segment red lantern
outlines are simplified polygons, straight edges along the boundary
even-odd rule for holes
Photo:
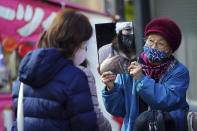
[[[11,52],[17,48],[18,47],[18,43],[17,43],[16,39],[15,39],[12,37],[5,37],[2,42],[2,46],[5,51],[7,52]]]
[[[30,42],[20,42],[18,48],[17,53],[18,51],[19,56],[23,57],[30,51],[34,49],[34,43]]]
[[[2,38],[0,34],[0,44],[2,42]]]

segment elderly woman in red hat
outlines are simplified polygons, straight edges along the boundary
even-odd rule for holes
[[[189,85],[189,72],[187,68],[176,59],[173,55],[180,45],[181,41],[181,31],[177,24],[173,21],[167,18],[157,18],[148,23],[145,30],[145,41],[144,50],[139,57],[138,61],[132,62],[128,68],[129,74],[119,74],[114,82],[115,75],[111,72],[106,72],[102,74],[101,78],[102,82],[106,85],[102,92],[104,104],[108,112],[116,116],[124,117],[124,123],[123,121],[122,131],[133,131],[135,121],[139,114],[139,101],[141,100],[147,104],[150,109],[154,110],[158,110],[168,112],[175,121],[175,125],[178,131],[183,131],[187,130],[186,120],[185,117],[189,107],[186,101],[186,92]]]

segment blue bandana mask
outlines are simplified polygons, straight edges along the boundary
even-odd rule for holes
[[[156,49],[151,48],[147,46],[144,46],[144,51],[147,58],[151,63],[161,62],[162,60],[166,58],[167,53],[163,51],[160,51]]]

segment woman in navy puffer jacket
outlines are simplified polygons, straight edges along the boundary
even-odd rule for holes
[[[83,59],[85,59],[83,47],[85,42],[91,37],[92,32],[92,28],[87,18],[78,12],[66,10],[68,11],[62,11],[58,13],[47,31],[43,33],[38,42],[38,49],[30,52],[24,57],[19,66],[18,79],[13,86],[12,96],[13,98],[13,104],[15,115],[17,111],[17,106],[20,83],[24,82],[24,96],[23,100],[24,104],[24,130],[27,131],[96,131],[98,128],[96,122],[96,116],[91,99],[91,96],[87,78],[83,71],[76,67],[73,63],[78,62],[78,63]],[[15,120],[12,130],[17,130],[17,124]]]

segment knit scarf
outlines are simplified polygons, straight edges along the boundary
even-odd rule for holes
[[[143,52],[140,57],[138,62],[139,62],[142,67],[143,73],[147,76],[151,77],[152,78],[157,82],[158,82],[161,77],[165,72],[168,68],[169,64],[170,66],[171,60],[175,57],[170,57],[165,59],[161,64],[157,65],[152,65],[149,63],[147,58],[144,52]]]

